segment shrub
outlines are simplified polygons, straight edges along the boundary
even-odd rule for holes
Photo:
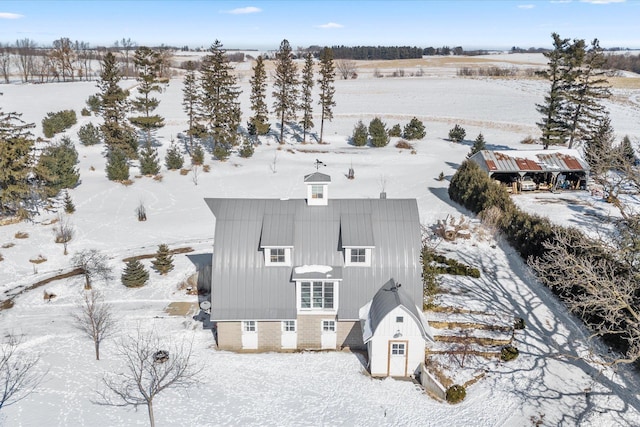
[[[464,386],[460,385],[451,385],[446,391],[446,401],[451,404],[455,404],[460,402],[464,400],[466,396],[466,390]]]
[[[92,95],[87,99],[86,104],[90,111],[96,114],[100,111],[101,105],[101,100],[99,96],[97,95]]]
[[[72,110],[64,110],[55,113],[51,112],[47,113],[47,117],[42,120],[43,133],[47,138],[51,138],[56,134],[64,131],[77,123],[76,113]]]
[[[204,162],[204,155],[205,157],[204,151],[200,145],[196,143],[192,153],[191,156],[191,163],[194,165],[202,165]]]
[[[438,181],[443,181],[445,179],[445,175],[444,174],[442,170],[438,176]]]
[[[531,136],[530,135],[521,140],[521,144],[536,144],[539,142]]]
[[[521,330],[525,329],[526,324],[524,319],[520,317],[516,317],[514,320],[514,329],[517,330]]]
[[[64,205],[64,209],[67,214],[71,214],[75,212],[75,206],[68,192],[69,191],[65,191],[64,200],[63,198]]]
[[[176,144],[172,142],[165,156],[165,166],[170,170],[174,170],[181,169],[184,163],[184,158],[180,152],[179,148]]]
[[[465,160],[451,179],[448,192],[451,199],[456,202],[459,203],[475,213],[478,213],[492,206],[496,206],[504,211],[510,211],[516,208],[506,190],[493,180],[473,161]]]
[[[229,149],[223,144],[216,144],[213,150],[213,153],[216,158],[220,161],[226,161],[230,155]]]
[[[390,139],[385,125],[380,118],[376,117],[370,122],[368,130],[371,137],[371,142],[372,146],[377,147],[383,147],[388,144]]]
[[[389,136],[392,137],[400,137],[402,136],[402,132],[400,124],[395,124],[389,131]]]
[[[466,131],[462,127],[457,124],[449,131],[449,139],[454,142],[460,142],[464,139],[466,135]]]
[[[425,128],[423,122],[415,117],[413,117],[409,123],[405,127],[403,133],[403,137],[408,140],[413,140],[425,138],[426,134]]]
[[[354,128],[352,139],[354,146],[364,146],[367,144],[368,134],[368,129],[360,119]]]
[[[86,108],[82,108],[81,113],[82,116],[86,117],[91,115],[91,111]]]
[[[506,345],[508,346],[504,346],[501,350],[501,355],[500,357],[502,361],[510,361],[515,359],[518,357],[519,353],[518,349],[512,345]]]
[[[23,232],[19,231],[20,232],[16,232],[14,236],[17,239],[25,239],[29,237],[29,235],[27,232]]]
[[[125,268],[121,277],[122,284],[127,287],[140,287],[144,286],[147,282],[149,278],[149,274],[148,272],[140,261],[136,259],[134,259],[127,262]]]
[[[410,143],[405,140],[401,139],[403,140],[399,140],[395,145],[396,148],[403,149],[413,149],[413,147]]]
[[[95,126],[91,123],[88,123],[82,126],[81,126],[77,134],[79,139],[81,143],[88,146],[97,144],[101,142],[101,135],[99,130],[97,126]]]
[[[254,152],[254,148],[252,143],[248,141],[245,141],[245,142],[241,147],[239,150],[239,156],[245,158],[249,158],[253,156]]]

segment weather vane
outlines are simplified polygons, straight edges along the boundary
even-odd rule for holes
[[[315,163],[316,170],[318,170],[320,166],[325,166],[326,168],[326,164],[321,161],[317,159],[316,158]]]

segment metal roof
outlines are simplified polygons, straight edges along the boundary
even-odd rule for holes
[[[262,233],[260,243],[260,248],[271,247],[292,247],[294,243],[293,236],[293,214],[265,214],[263,218],[262,229]]]
[[[406,310],[420,328],[423,338],[428,339],[433,341],[427,322],[418,310],[414,301],[410,298],[402,284],[394,282],[393,278],[382,286],[372,299],[367,313],[365,319],[365,326],[363,330],[363,339],[365,343],[371,339],[375,334],[377,327],[388,314],[394,309],[401,306]]]
[[[360,214],[342,214],[340,219],[341,229],[341,242],[343,247],[375,247],[374,241],[372,223],[370,214],[362,213]]]
[[[561,149],[557,150],[514,150],[494,151],[484,150],[477,153],[470,157],[470,160],[474,161],[482,168],[489,173],[540,172],[577,172],[588,171],[589,167],[586,161],[582,159],[578,151],[573,149]]]
[[[331,179],[329,175],[324,174],[317,172],[304,176],[304,182],[315,183],[330,183]]]
[[[370,300],[380,287],[392,277],[402,283],[405,290],[417,304],[422,304],[422,288],[420,263],[421,241],[418,209],[416,199],[331,199],[327,206],[308,206],[304,199],[279,200],[275,199],[219,199],[209,198],[205,200],[215,216],[215,241],[212,266],[212,321],[241,320],[295,319],[297,315],[295,284],[292,278],[294,266],[319,265],[342,269],[342,281],[338,284],[339,300],[338,317],[343,320],[357,320],[359,309]],[[369,217],[375,247],[372,251],[371,267],[344,267],[344,253],[340,245],[341,219],[351,216]],[[284,228],[284,221],[291,219],[293,231],[292,266],[265,266],[260,239],[264,234],[263,227],[266,216],[282,216],[282,222],[273,218],[265,222]]]

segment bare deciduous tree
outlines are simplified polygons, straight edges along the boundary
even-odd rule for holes
[[[54,229],[55,239],[55,243],[62,243],[64,248],[64,255],[68,254],[67,248],[69,240],[71,241],[75,233],[74,229],[68,218],[61,215],[58,218],[57,224]]]
[[[18,68],[20,72],[21,76],[23,82],[27,82],[32,74],[33,70],[33,59],[35,55],[36,46],[37,46],[35,42],[27,38],[16,41],[17,61]]]
[[[179,343],[171,341],[166,343],[154,332],[145,332],[138,328],[135,336],[129,336],[123,339],[118,343],[117,350],[121,357],[124,365],[124,371],[117,374],[106,375],[103,379],[105,390],[97,392],[101,398],[93,403],[111,406],[147,406],[150,423],[151,427],[155,426],[153,403],[156,396],[165,390],[176,388],[185,388],[198,382],[196,376],[203,370],[192,362],[193,355],[192,342],[183,341]]]
[[[6,341],[0,345],[0,410],[5,406],[9,406],[25,398],[37,388],[46,374],[37,372],[34,368],[39,361],[38,355],[26,355],[22,352],[17,351],[21,340],[12,335],[8,335]]]
[[[0,73],[4,79],[4,83],[10,83],[11,59],[11,50],[8,44],[4,45],[0,42]]]
[[[98,291],[92,290],[87,292],[83,292],[82,300],[78,305],[77,311],[71,314],[75,322],[75,326],[93,340],[94,344],[96,360],[100,360],[100,345],[102,341],[113,334],[115,327],[115,321],[112,310],[112,305],[105,303],[103,295]]]
[[[356,70],[356,63],[354,60],[346,59],[343,59],[336,61],[336,67],[340,76],[344,79],[348,79],[352,78],[355,74]]]
[[[71,262],[74,267],[82,270],[82,273],[85,279],[84,290],[91,290],[91,282],[93,278],[98,277],[106,281],[110,280],[112,277],[112,269],[109,265],[107,256],[95,249],[86,249],[79,252],[74,255]]]

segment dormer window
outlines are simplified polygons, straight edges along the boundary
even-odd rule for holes
[[[366,261],[366,249],[364,248],[351,248],[350,251],[350,262],[353,263],[365,263]]]
[[[265,264],[267,266],[291,266],[291,248],[264,248]]]
[[[345,252],[345,266],[359,266],[366,267],[371,266],[371,252],[372,248],[356,247],[347,247],[349,248],[344,248]]]

